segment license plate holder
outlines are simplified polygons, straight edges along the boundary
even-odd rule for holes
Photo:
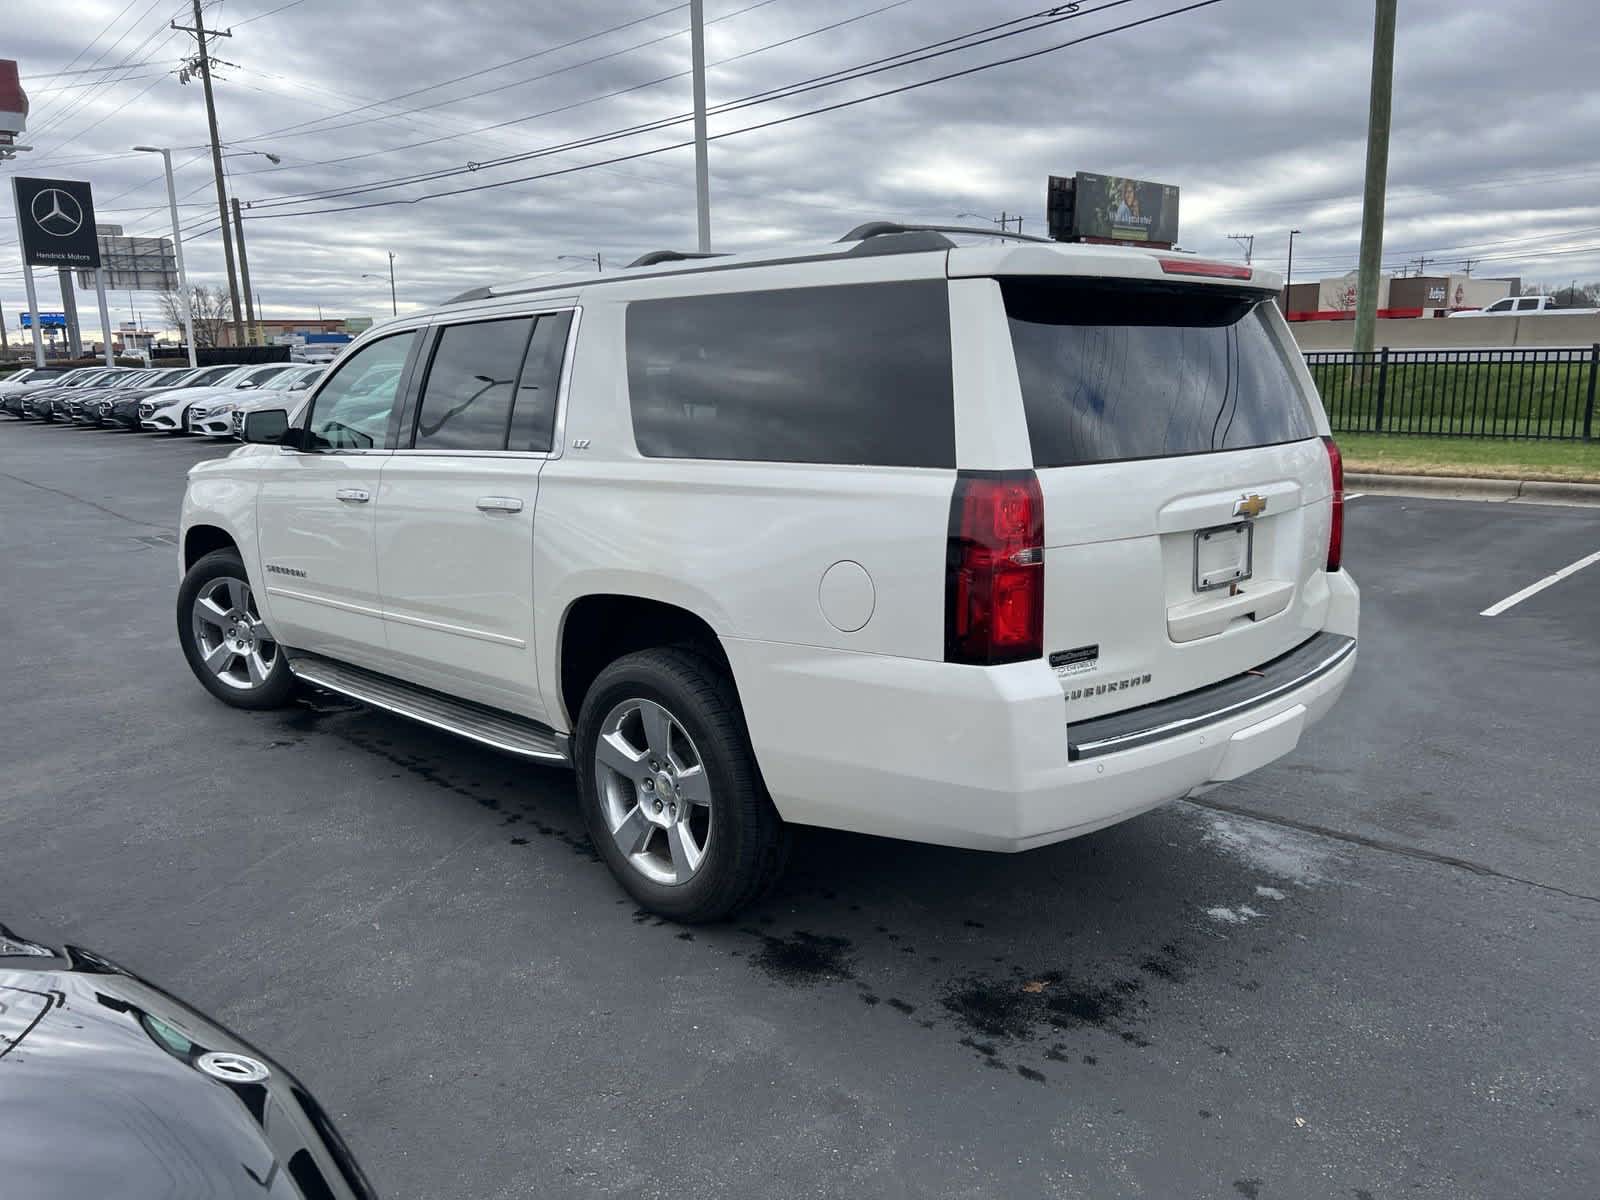
[[[1198,530],[1194,534],[1194,560],[1193,583],[1195,592],[1202,593],[1228,587],[1251,577],[1253,570],[1253,523],[1242,522]]]

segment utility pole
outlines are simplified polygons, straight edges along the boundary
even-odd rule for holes
[[[242,345],[246,342],[242,321],[240,294],[229,230],[229,220],[220,141],[214,102],[211,64],[206,39],[207,31],[204,26],[201,0],[192,0],[194,27],[170,23],[173,29],[191,33],[196,37],[198,45],[197,63],[202,81],[207,113],[221,236],[228,279],[236,343]],[[212,36],[232,37],[231,31],[211,30]],[[180,72],[180,79],[187,82],[185,75]]]
[[[1471,277],[1471,272],[1473,268],[1481,259],[1469,257],[1463,260],[1464,272],[1467,277]]]
[[[241,210],[239,200],[235,196],[231,201],[233,219],[247,320],[247,341],[239,343],[254,345],[256,341],[256,324],[245,242],[243,233]],[[237,303],[237,292],[234,299]]]
[[[1357,296],[1357,309],[1353,342],[1354,351],[1370,353],[1373,349],[1382,249],[1388,154],[1391,121],[1394,44],[1398,0],[1376,0],[1369,108],[1369,122]]]
[[[1420,255],[1417,259],[1413,260],[1417,265],[1417,273],[1419,277],[1425,273],[1425,269],[1428,263],[1438,261],[1435,259],[1428,258]]]
[[[394,251],[388,251],[389,269],[389,278],[391,293],[391,298],[392,316],[397,316],[397,304],[394,267],[395,257]]]
[[[705,81],[705,66],[703,0],[690,0],[696,179],[698,250],[702,253],[709,253],[711,249],[709,198],[709,178]]]
[[[1252,263],[1254,234],[1227,235],[1229,240],[1234,240],[1243,246],[1245,253],[1245,264]]]

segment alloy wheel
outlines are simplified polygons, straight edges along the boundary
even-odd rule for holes
[[[605,824],[628,863],[648,879],[661,884],[684,884],[693,878],[705,863],[710,841],[713,797],[705,763],[684,726],[660,703],[636,697],[615,705],[603,721],[595,750],[595,780]]]
[[[248,582],[224,576],[208,581],[197,594],[192,609],[193,635],[203,664],[210,673],[227,686],[243,691],[253,690],[265,685],[282,652],[262,621]]]

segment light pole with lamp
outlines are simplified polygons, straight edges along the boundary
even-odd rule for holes
[[[1023,216],[1019,215],[1014,217],[1003,210],[999,217],[991,217],[972,212],[961,212],[956,214],[956,219],[970,218],[987,221],[998,225],[1004,233],[1009,233],[1009,222],[1014,219],[1017,223],[1017,235],[1021,237]]]
[[[565,260],[589,262],[594,263],[597,273],[603,272],[603,262],[601,252],[597,252],[593,255],[577,255],[565,254],[556,256],[558,260]]]
[[[397,304],[394,271],[395,252],[389,251],[388,255],[389,263],[389,279],[391,294],[391,303],[392,315],[397,316]],[[369,273],[363,273],[361,278],[382,279],[380,275]]]
[[[1290,309],[1290,299],[1292,283],[1292,269],[1294,237],[1302,231],[1296,228],[1292,228],[1289,232],[1288,254],[1285,277],[1284,309],[1286,319]]]
[[[192,298],[188,286],[183,256],[174,179],[170,149],[141,145],[132,147],[133,151],[156,153],[162,155],[168,195],[175,258],[178,275],[185,336],[187,343],[190,368],[198,366],[192,315]]]

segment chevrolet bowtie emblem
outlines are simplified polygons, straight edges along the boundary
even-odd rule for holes
[[[1251,493],[1242,496],[1235,504],[1233,511],[1233,516],[1254,519],[1263,513],[1267,507],[1267,500],[1258,494]]]

